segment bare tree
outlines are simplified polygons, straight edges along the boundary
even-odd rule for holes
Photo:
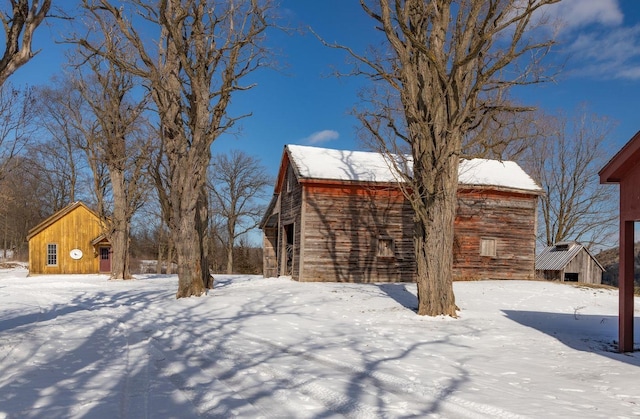
[[[38,124],[44,132],[39,136],[47,140],[31,145],[27,154],[37,168],[33,174],[47,185],[47,200],[53,203],[54,212],[75,201],[82,196],[79,184],[87,165],[86,156],[79,146],[82,142],[80,138],[82,133],[74,127],[78,124],[73,119],[82,106],[82,101],[78,94],[73,94],[74,88],[70,79],[55,79],[53,84],[36,89],[38,108]]]
[[[531,175],[539,182],[545,193],[540,199],[539,241],[548,247],[560,241],[577,240],[589,247],[600,245],[614,233],[617,227],[616,220],[617,202],[611,189],[599,183],[598,171],[606,162],[607,139],[613,128],[611,121],[606,118],[595,115],[582,108],[571,118],[561,114],[557,116],[546,115],[540,112],[536,115],[539,134],[535,142],[522,159],[523,164]]]
[[[81,72],[75,80],[75,85],[94,116],[98,129],[96,135],[87,137],[87,147],[91,149],[91,153],[103,162],[108,172],[111,190],[111,210],[107,213],[104,204],[100,205],[100,214],[107,227],[106,236],[111,244],[113,257],[111,269],[111,279],[131,279],[130,258],[129,249],[132,217],[141,204],[145,193],[145,182],[144,169],[148,166],[146,155],[151,142],[151,136],[143,129],[146,125],[142,120],[147,104],[147,97],[144,92],[136,91],[137,81],[133,75],[103,56],[120,56],[124,58],[132,56],[122,35],[118,33],[112,20],[102,19],[88,25],[99,25],[99,29],[91,27],[91,31],[101,45],[101,54],[96,54],[90,49],[83,48],[81,43],[78,50]],[[104,196],[100,196],[99,202],[104,203]]]
[[[15,158],[24,151],[29,141],[34,130],[32,122],[35,116],[34,107],[34,98],[33,91],[29,89],[21,91],[8,84],[0,87],[0,182],[15,166]]]
[[[226,248],[226,274],[233,274],[233,251],[236,240],[257,227],[265,210],[265,205],[257,201],[263,197],[264,189],[271,184],[271,180],[259,160],[241,151],[235,150],[228,154],[221,154],[214,156],[210,173],[210,186],[213,215],[219,217],[225,235],[219,235],[219,239]]]
[[[32,45],[33,35],[36,29],[44,20],[51,6],[51,0],[10,0],[9,3],[11,10],[10,11],[4,7],[0,8],[0,19],[3,25],[5,38],[5,46],[4,53],[0,59],[0,86],[21,66],[28,62],[35,54],[32,50]]]
[[[405,182],[401,186],[414,211],[414,245],[416,254],[419,315],[458,315],[452,286],[453,234],[459,161],[464,155],[464,147],[473,147],[465,136],[494,115],[528,110],[502,100],[511,86],[541,82],[544,78],[539,62],[554,42],[547,39],[538,42],[533,36],[546,33],[533,33],[534,27],[545,22],[539,19],[545,6],[560,0],[359,0],[366,14],[375,21],[383,35],[385,50],[361,54],[343,46],[359,63],[355,74],[367,76],[375,83],[378,95],[367,109],[359,109],[359,119],[382,151],[394,155],[389,159]],[[410,160],[398,160],[407,153]]]
[[[72,176],[77,181],[81,164],[87,164],[82,169],[88,168],[92,193],[98,213],[107,214],[107,203],[105,199],[110,193],[110,183],[107,169],[102,149],[92,145],[100,143],[100,126],[80,90],[80,82],[69,75],[66,79],[59,82],[57,87],[43,91],[48,103],[43,107],[45,114],[42,118],[51,118],[42,124],[49,130],[56,130],[56,126],[60,126],[54,142],[62,142],[61,148],[67,148],[68,162],[76,173]],[[83,154],[82,163],[77,154],[78,150]],[[75,182],[74,184],[73,195],[75,199]]]
[[[463,154],[465,158],[488,158],[502,160],[517,160],[530,149],[535,142],[538,135],[537,113],[533,111],[529,112],[513,112],[508,110],[496,114],[484,119],[475,129],[468,131],[463,142]],[[508,108],[512,109],[518,106],[510,102]]]
[[[70,158],[65,149],[61,148],[59,143],[52,139],[38,143],[29,146],[26,156],[21,163],[20,170],[31,177],[36,182],[42,186],[38,189],[39,206],[46,206],[51,213],[58,211],[77,199],[80,194],[78,190],[79,179],[74,167],[78,162]]]
[[[266,52],[262,45],[271,7],[271,0],[227,0],[223,1],[187,0],[164,0],[160,1],[130,0],[122,7],[117,7],[106,0],[83,0],[83,5],[96,21],[113,19],[121,35],[125,37],[135,51],[137,59],[133,60],[114,54],[109,54],[87,40],[78,40],[83,47],[112,61],[123,69],[141,78],[149,90],[159,116],[163,155],[168,175],[167,190],[159,195],[168,197],[164,210],[176,249],[179,279],[177,298],[203,295],[210,280],[205,248],[206,215],[205,186],[212,142],[231,127],[239,118],[228,115],[227,108],[234,93],[253,87],[240,83],[244,78],[262,65]],[[154,45],[147,41],[150,25],[155,25],[160,37]],[[136,25],[140,18],[146,26],[144,38]]]

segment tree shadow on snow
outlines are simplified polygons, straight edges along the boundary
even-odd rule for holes
[[[48,321],[55,320],[57,317],[76,312],[80,310],[85,310],[85,308],[75,305],[76,306],[54,305],[52,308],[42,311],[10,317],[0,320],[0,333],[10,331],[8,330],[15,329],[26,325],[37,324],[39,321],[43,323]]]
[[[640,356],[618,353],[617,340],[618,326],[618,317],[602,315],[582,315],[577,309],[573,314],[514,310],[502,310],[508,318],[516,322],[544,333],[556,339],[572,349],[597,354],[636,366],[640,366]],[[640,337],[640,323],[635,321],[635,336]],[[637,342],[634,350],[639,351]]]
[[[149,324],[136,324],[136,313],[170,296],[156,291],[129,291],[88,294],[72,298],[67,304],[59,303],[38,313],[25,315],[5,320],[0,326],[0,335],[9,338],[17,347],[5,347],[7,359],[0,359],[0,376],[6,377],[0,385],[0,416],[4,413],[15,417],[141,417],[144,412],[138,407],[151,405],[160,417],[168,417],[177,412],[184,412],[187,418],[192,408],[188,400],[170,398],[170,389],[161,388],[159,392],[145,392],[140,384],[148,383],[151,357],[139,356],[137,360],[129,359],[131,352],[144,345],[154,330]],[[58,328],[59,336],[38,332],[46,328]],[[20,367],[7,361],[14,357],[20,358]],[[136,308],[122,310],[130,306]]]
[[[106,292],[84,292],[50,308],[43,307],[43,315],[27,314],[7,320],[4,331],[16,348],[0,361],[0,416],[5,413],[12,417],[253,417],[297,417],[301,406],[310,405],[318,419],[340,416],[363,416],[363,412],[375,417],[387,416],[394,407],[406,402],[414,406],[405,416],[423,416],[446,411],[446,400],[470,380],[462,360],[451,367],[450,378],[436,384],[430,382],[430,375],[420,375],[420,367],[412,372],[413,358],[434,362],[429,355],[431,346],[455,345],[447,335],[412,343],[399,341],[385,324],[378,329],[375,322],[367,326],[371,330],[354,333],[353,320],[346,316],[338,316],[334,327],[327,325],[314,306],[300,306],[294,311],[290,287],[278,287],[277,282],[267,288],[254,289],[244,302],[229,297],[233,291],[232,282],[221,278],[219,290],[210,297],[174,300],[174,286],[144,290],[110,290]],[[417,310],[417,299],[404,283],[375,285],[384,293],[409,310]],[[406,363],[406,373],[418,378],[415,382],[395,375],[396,363]],[[24,363],[15,367],[14,356]],[[330,295],[323,301],[330,307]],[[324,306],[320,295],[317,306]]]
[[[406,286],[411,284],[408,283],[386,283],[382,284],[377,284],[377,287],[387,295],[404,307],[417,313],[418,309],[418,303],[417,296],[411,292],[407,290]],[[412,282],[411,285],[415,286]]]

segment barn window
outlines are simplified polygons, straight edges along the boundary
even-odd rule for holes
[[[480,244],[480,256],[491,257],[496,257],[496,239],[488,238],[482,238]]]
[[[379,238],[378,237],[377,257],[382,258],[392,258],[395,256],[394,243],[393,239],[388,237],[383,237]]]
[[[287,172],[286,179],[286,185],[287,191],[289,194],[292,190],[292,188],[293,178],[292,173],[289,169]]]
[[[57,244],[47,244],[47,265],[50,266],[57,266]]]

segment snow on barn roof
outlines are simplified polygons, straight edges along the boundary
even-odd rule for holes
[[[395,182],[399,180],[399,176],[390,167],[388,157],[376,152],[352,151],[331,149],[297,145],[287,145],[286,148],[299,176],[304,179],[313,179],[372,182]],[[461,160],[459,170],[459,184],[474,186],[494,186],[540,192],[541,188],[537,184],[518,164],[512,161],[503,161],[483,159],[473,159],[469,160]]]

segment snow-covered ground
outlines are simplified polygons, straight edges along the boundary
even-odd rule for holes
[[[0,271],[0,418],[259,418],[397,418],[420,417],[451,418],[623,418],[640,416],[640,356],[614,353],[617,330],[617,292],[543,282],[497,281],[455,283],[455,291],[460,311],[459,319],[418,317],[415,313],[415,284],[342,284],[298,283],[285,278],[273,279],[242,276],[217,276],[216,288],[206,297],[176,300],[177,277],[144,276],[134,281],[108,282],[104,276],[49,276],[27,277],[24,269]]]

